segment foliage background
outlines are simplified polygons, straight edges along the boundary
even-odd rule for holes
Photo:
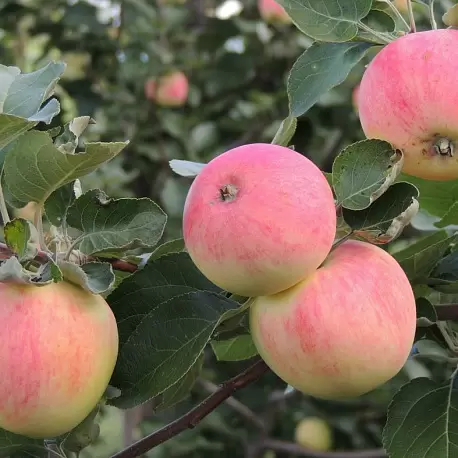
[[[227,149],[250,142],[270,142],[282,119],[288,115],[288,102],[285,87],[289,71],[295,60],[312,43],[292,25],[271,25],[261,20],[255,0],[225,2],[217,0],[126,0],[122,1],[0,0],[0,54],[2,64],[19,66],[24,73],[36,70],[51,60],[63,59],[69,65],[55,92],[63,109],[53,122],[57,126],[78,116],[89,115],[97,120],[86,140],[116,141],[130,139],[130,144],[120,156],[83,180],[84,189],[100,187],[111,196],[147,196],[153,198],[170,215],[165,240],[180,237],[182,207],[191,180],[173,174],[168,163],[171,158],[205,162]],[[295,425],[303,417],[316,414],[327,420],[333,429],[336,449],[353,450],[379,448],[387,405],[397,388],[411,378],[421,375],[443,376],[441,363],[409,360],[404,370],[391,382],[375,392],[353,401],[339,403],[319,401],[296,394],[284,396],[285,384],[271,373],[238,394],[237,398],[266,420],[269,437],[293,442]],[[368,62],[367,58],[358,64],[344,83],[328,93],[300,119],[292,144],[325,171],[330,171],[334,157],[344,146],[364,138],[352,100],[352,92]],[[224,403],[199,425],[149,452],[150,457],[255,457],[258,444],[266,440],[266,435],[232,407]],[[174,408],[153,416],[150,403],[125,413],[109,407],[101,413],[101,436],[97,445],[83,452],[82,458],[103,458],[180,415],[209,393],[205,380],[217,383],[237,373],[250,362],[216,364],[214,355],[210,351],[206,356],[205,369],[189,398]],[[156,106],[144,98],[144,84],[147,78],[164,73],[172,69],[184,70],[190,81],[190,95],[186,107],[170,109]],[[433,229],[431,217],[422,210],[391,250],[404,246],[423,233]],[[265,452],[264,458],[291,456],[286,453]],[[415,10],[420,28],[423,20],[421,8]],[[236,8],[233,16],[228,14],[230,4]]]

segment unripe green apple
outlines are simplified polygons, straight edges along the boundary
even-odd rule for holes
[[[361,82],[358,96],[360,121],[364,132],[368,138],[385,140],[404,152],[404,162],[403,171],[410,175],[426,179],[442,181],[458,179],[458,86],[457,82],[458,66],[458,29],[439,29],[404,35],[385,46],[368,65]]]
[[[284,8],[278,3],[274,0],[258,0],[258,9],[260,14],[262,18],[265,22],[270,23],[287,24],[291,22],[291,19]]]
[[[241,146],[230,150],[213,159],[204,167],[191,186],[185,202],[183,221],[183,235],[188,253],[201,272],[211,281],[227,291],[244,296],[253,296],[273,294],[292,286],[315,271],[329,253],[336,233],[336,213],[332,191],[323,173],[306,157],[288,148],[276,145],[258,143]]]
[[[189,85],[187,77],[183,72],[176,71],[165,75],[156,80],[157,79],[150,79],[145,82],[145,94],[146,98],[153,101],[159,105],[169,107],[178,107],[184,105],[187,101],[189,89]]]
[[[300,421],[297,425],[295,431],[295,439],[296,443],[307,449],[319,451],[327,451],[331,449],[333,440],[332,435],[332,430],[326,421],[318,417],[308,417]]]
[[[114,315],[105,300],[67,282],[59,282],[40,287],[32,285],[0,283],[0,339],[2,343],[0,349],[0,427],[11,432],[35,438],[50,438],[67,432],[78,425],[91,411],[102,397],[113,372],[118,352],[118,331]]]
[[[334,400],[358,396],[373,390],[396,375],[409,357],[416,329],[416,311],[414,294],[404,271],[392,256],[377,246],[363,242],[350,240],[343,243],[334,249],[320,268],[297,285],[275,295],[255,298],[250,311],[250,325],[253,339],[260,355],[277,375],[292,386],[306,394],[320,398]]]

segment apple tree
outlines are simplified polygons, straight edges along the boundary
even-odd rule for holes
[[[212,44],[209,38],[218,32],[219,19],[206,24],[192,23],[196,47],[186,48],[186,29],[175,27],[188,21],[181,4],[156,8],[147,2],[121,2],[118,27],[72,21],[66,7],[91,18],[91,7],[82,2],[64,6],[57,2],[6,2],[2,35],[11,41],[0,67],[0,209],[2,220],[0,298],[19,326],[2,326],[0,333],[14,353],[0,358],[3,377],[0,387],[17,387],[17,391],[0,400],[0,457],[84,457],[104,434],[99,426],[100,414],[106,407],[126,411],[148,404],[154,416],[170,412],[185,400],[190,408],[116,453],[111,458],[131,458],[159,451],[169,440],[187,433],[225,404],[258,431],[255,439],[243,444],[246,456],[257,457],[268,451],[314,457],[450,457],[457,453],[456,431],[458,342],[454,321],[458,320],[456,250],[456,149],[458,145],[458,85],[452,85],[458,60],[457,8],[447,2],[370,0],[278,0],[293,23],[278,25],[295,29],[282,42],[294,41],[294,59],[279,100],[264,99],[264,109],[254,115],[269,120],[269,130],[262,124],[247,127],[243,114],[249,103],[239,105],[239,90],[253,83],[249,55],[219,53],[215,62],[208,58]],[[221,132],[234,134],[244,123],[249,135],[234,135],[235,145],[255,143],[288,147],[302,154],[304,128],[334,89],[345,86],[359,68],[363,79],[354,103],[361,112],[348,118],[348,125],[361,124],[361,131],[347,135],[342,124],[323,161],[318,156],[328,134],[313,134],[316,159],[333,193],[337,223],[331,255],[353,239],[377,247],[402,269],[416,306],[414,348],[403,360],[403,385],[392,390],[392,379],[376,389],[381,397],[389,395],[389,407],[377,421],[384,426],[378,442],[359,441],[326,453],[274,439],[268,415],[300,392],[262,358],[250,331],[250,310],[257,298],[237,295],[213,283],[201,272],[182,235],[181,209],[170,217],[161,188],[172,179],[186,184],[186,190],[205,172],[214,155],[235,147]],[[79,377],[88,361],[77,358],[61,361],[52,377],[38,377],[46,371],[39,352],[42,347],[57,355],[61,344],[51,326],[40,327],[38,334],[17,331],[28,314],[27,301],[18,301],[19,291],[46,291],[58,284],[70,284],[81,293],[106,301],[116,321],[119,346],[115,365],[101,397],[70,430],[50,438],[45,433],[19,434],[14,419],[19,413],[39,407],[45,425],[58,418],[42,393],[51,379],[59,378],[59,366],[71,367],[80,386],[92,376]],[[185,124],[177,112],[150,104],[144,116],[132,95],[143,91],[151,70],[146,64],[139,79],[126,70],[133,56],[149,62],[152,56],[161,62],[154,77],[167,74],[172,62],[192,54],[194,78],[228,82],[226,89],[215,83],[213,95],[191,85],[189,105],[184,108],[205,117]],[[85,65],[75,81],[92,81],[84,97],[74,99],[65,88],[65,52],[52,61],[53,41],[37,44],[39,31],[47,28],[68,52],[76,41],[66,26],[80,37],[93,65]],[[86,180],[111,163],[128,163],[130,153],[138,168],[110,195],[111,186],[93,186]],[[266,378],[282,390],[266,402],[275,407],[265,412],[263,404],[249,408],[236,398]],[[123,195],[124,186],[137,179],[145,184],[144,155],[160,168],[154,176],[155,188],[140,195],[141,187]],[[209,354],[222,366],[242,368],[218,386],[205,379]],[[339,334],[378,333],[350,312],[337,324]],[[30,65],[19,46],[28,46],[31,36],[46,63]],[[18,372],[36,371],[38,386],[31,390],[16,382]],[[363,379],[389,355],[374,352],[361,372]],[[143,33],[158,33],[159,44],[145,53]],[[448,175],[416,173],[415,160],[421,169],[447,168]],[[91,341],[87,327],[88,338],[73,341],[75,355]],[[192,393],[199,384],[209,396],[193,402]],[[145,19],[166,25],[153,32],[146,32]],[[359,408],[367,408],[364,396],[345,400]],[[278,123],[266,114],[272,106],[282,114]],[[92,91],[104,100],[104,110],[97,110]],[[424,133],[434,143],[422,149],[411,145],[424,142]],[[56,292],[55,314],[65,313]],[[73,313],[78,315],[85,305],[75,299]],[[329,375],[328,383],[339,385],[339,373]],[[26,365],[32,350],[40,363]],[[427,226],[419,230],[418,215],[427,218]],[[112,34],[112,39],[95,41],[94,35]],[[265,63],[260,59],[253,64],[259,75]],[[18,408],[11,411],[11,399],[22,398]],[[193,19],[203,18],[196,2]],[[227,67],[243,81],[228,78]],[[387,288],[396,281],[383,275]],[[413,237],[405,237],[417,220]],[[21,16],[20,23],[13,20],[13,11]],[[181,51],[173,57],[173,42]],[[41,338],[25,345],[34,334]],[[403,72],[393,62],[404,62]],[[400,309],[407,296],[398,297]],[[20,213],[27,205],[31,213]],[[402,52],[411,59],[405,64]],[[219,452],[209,448],[210,457]],[[161,14],[170,15],[161,23]]]

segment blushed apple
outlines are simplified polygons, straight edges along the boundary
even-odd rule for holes
[[[165,75],[157,79],[150,79],[145,82],[145,94],[146,98],[153,101],[159,105],[169,107],[176,107],[183,106],[187,101],[189,90],[189,84],[188,79],[184,73],[179,71],[175,71]]]
[[[198,268],[209,280],[229,292],[246,296],[274,294],[292,286],[313,272],[324,261],[332,246],[336,231],[336,215],[332,191],[323,173],[306,157],[288,148],[277,145],[258,143],[241,146],[230,150],[215,158],[206,165],[192,183],[185,203],[183,219],[183,233],[187,251]]]
[[[308,417],[301,420],[297,425],[295,431],[295,439],[296,443],[307,449],[319,451],[327,451],[331,449],[333,441],[332,431],[328,423],[324,419],[317,417]]]
[[[362,128],[367,137],[385,140],[404,152],[405,157],[403,171],[410,175],[431,180],[444,181],[458,179],[458,85],[456,81],[458,70],[458,29],[439,29],[405,35],[385,46],[375,57],[368,66],[361,81],[359,93],[359,112]]]
[[[118,335],[117,326],[113,313],[104,299],[66,282],[59,282],[40,287],[32,285],[0,283],[0,320],[2,324],[0,331],[0,371],[2,375],[0,382],[0,427],[11,432],[35,438],[50,438],[67,432],[78,425],[91,411],[103,395],[113,372],[118,352]]]
[[[387,382],[399,372],[408,358],[412,347],[416,328],[416,305],[411,286],[402,268],[392,256],[377,246],[363,242],[350,240],[343,243],[334,249],[320,268],[297,285],[275,295],[255,298],[250,311],[250,325],[253,339],[260,355],[277,375],[292,386],[306,394],[320,398],[334,400],[358,396],[368,392]]]
[[[284,8],[278,3],[274,0],[258,0],[258,9],[262,19],[268,23],[272,23],[287,24],[291,22],[291,19]]]

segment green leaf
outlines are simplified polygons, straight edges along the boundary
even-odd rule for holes
[[[147,262],[152,262],[156,260],[162,256],[173,253],[178,253],[186,251],[185,245],[184,243],[184,239],[180,238],[181,239],[176,239],[168,241],[161,245],[156,248],[151,254]]]
[[[458,251],[454,251],[441,259],[435,267],[433,271],[430,276],[431,278],[435,278],[449,281],[454,282],[452,281],[458,280]]]
[[[43,440],[29,438],[24,436],[18,435],[2,429],[0,429],[0,458],[9,458],[13,456],[19,458],[31,458],[35,457],[40,458],[45,458],[48,456],[48,452],[45,448]]]
[[[11,115],[5,114],[0,114],[0,150],[21,135],[36,125],[37,123],[33,121],[29,121],[25,119]],[[3,162],[3,154],[0,154],[1,161],[0,162],[0,166]]]
[[[169,161],[169,165],[173,172],[180,176],[189,177],[194,177],[198,175],[205,166],[205,163],[199,163],[191,161],[174,159]]]
[[[361,60],[372,45],[365,43],[327,43],[323,44],[315,43],[300,56],[292,67],[288,80],[287,87],[291,116],[299,117],[309,110],[325,93],[345,80],[353,67]]]
[[[345,42],[350,40],[356,36],[359,30],[358,24],[364,17],[368,15],[372,5],[372,0],[326,0],[326,3],[321,0],[278,0],[278,3],[282,5],[297,27],[306,35],[318,41],[331,42]]]
[[[211,343],[212,348],[216,356],[219,361],[240,361],[252,358],[258,354],[257,350],[250,334],[243,334],[227,340],[212,340]]]
[[[450,236],[444,231],[439,231],[421,239],[415,243],[400,251],[393,254],[393,256],[400,264],[411,282],[425,281],[431,272],[449,248],[451,244],[457,241],[457,235]]]
[[[239,304],[217,293],[222,291],[203,276],[186,253],[175,253],[160,257],[129,277],[115,290],[107,298],[117,320],[120,340],[119,356],[111,384],[121,390],[121,396],[113,400],[112,404],[124,408],[132,407],[160,394],[179,381],[191,368],[202,352],[225,312],[238,308]]]
[[[439,384],[427,378],[417,378],[405,385],[401,389],[394,397],[388,409],[388,416],[383,435],[383,445],[391,458],[446,457],[458,456],[458,395],[456,373],[447,383]]]
[[[282,146],[288,146],[290,141],[293,137],[297,127],[297,118],[293,116],[289,116],[281,122],[280,126],[271,143]]]
[[[81,185],[78,179],[76,181],[68,183],[54,191],[45,202],[45,212],[48,219],[54,226],[59,227],[66,224],[68,210],[71,206],[77,197],[75,190],[79,190]]]
[[[58,265],[65,279],[73,283],[94,294],[101,294],[106,292],[112,288],[115,282],[115,276],[111,264],[98,262],[89,262],[83,265],[79,265],[66,261],[59,261]]]
[[[62,441],[61,446],[64,450],[78,454],[84,449],[96,441],[100,434],[100,428],[99,424],[95,422],[100,409],[100,405],[97,405],[87,417],[77,426],[64,437]]]
[[[2,83],[1,74],[5,67],[1,65],[0,72],[0,82],[2,95],[0,95],[0,100],[3,100],[2,107],[2,112],[35,121],[45,121],[49,123],[53,116],[59,112],[59,106],[57,100],[50,100],[51,108],[46,106],[40,109],[44,101],[50,97],[58,81],[65,69],[65,64],[62,62],[51,62],[35,72],[23,74],[16,73],[14,78],[6,88]],[[6,89],[6,98],[4,95]]]
[[[74,154],[64,154],[53,145],[52,140],[46,132],[32,131],[20,136],[6,155],[4,166],[4,182],[9,194],[10,203],[16,207],[20,207],[32,200],[42,205],[46,200],[56,189],[85,175],[95,170],[102,164],[117,156],[128,142],[108,143],[87,143],[85,152]]]
[[[209,341],[223,314],[229,310],[236,308],[238,304],[221,295],[206,291],[194,291],[180,295],[175,295],[167,301],[157,302],[150,299],[152,304],[148,313],[141,317],[140,323],[122,347],[111,383],[122,391],[121,396],[112,401],[114,405],[125,408],[132,407],[146,401],[152,397],[160,394],[183,377],[201,354]],[[130,280],[131,276],[118,289]],[[133,297],[128,299],[135,303]]]
[[[440,228],[444,228],[448,226],[457,225],[458,225],[458,215],[457,217],[458,209],[458,202],[454,202],[451,206],[446,212],[443,216],[441,220],[433,224],[437,227]]]
[[[69,123],[65,125],[62,133],[57,137],[54,142],[58,149],[63,152],[67,154],[74,154],[77,147],[79,143],[79,139],[86,129],[90,124],[95,124],[94,120],[88,116],[84,116],[75,118]]]
[[[28,270],[22,266],[17,257],[14,256],[0,263],[0,282],[8,282],[22,284],[30,284],[38,286],[42,286],[50,283],[54,281],[58,281],[62,280],[60,271],[52,259],[49,258],[47,262],[43,264],[34,272]]]
[[[364,140],[346,147],[334,160],[332,171],[333,185],[338,203],[349,210],[362,210],[368,207],[385,192],[394,181],[400,172],[403,164],[403,156],[395,150],[389,143],[379,140]]]
[[[345,221],[351,228],[354,234],[369,241],[370,243],[382,244],[391,242],[401,234],[404,227],[408,225],[417,213],[419,208],[418,197],[418,190],[412,185],[408,183],[395,183],[380,197],[369,207],[363,210],[358,211],[343,209],[343,216]]]
[[[431,302],[423,297],[416,300],[417,320],[417,327],[421,327],[430,326],[436,322],[437,322],[437,314],[435,309]]]
[[[458,180],[445,181],[441,182],[425,180],[401,173],[398,178],[398,181],[407,181],[415,185],[420,190],[420,207],[425,210],[433,216],[444,217],[449,210],[458,200]]]
[[[40,244],[39,243],[39,236],[35,227],[31,222],[21,218],[17,218],[7,223],[4,228],[4,237],[7,245],[13,253],[17,255],[20,261],[29,260],[34,259],[38,253]]]
[[[451,6],[449,10],[443,15],[442,19],[445,25],[446,25],[450,27],[458,27],[458,4]]]
[[[117,251],[121,253],[136,248],[153,248],[162,237],[166,222],[167,216],[157,204],[148,198],[131,198],[109,199],[103,191],[95,189],[89,191],[74,201],[68,210],[67,221],[70,226],[82,232],[78,237],[79,242],[78,247],[84,253],[89,255],[109,252],[111,256]]]
[[[165,410],[179,403],[189,396],[190,392],[194,385],[202,370],[202,366],[204,361],[204,354],[202,353],[186,374],[176,383],[167,389],[161,394],[153,399],[151,403],[155,412]]]

